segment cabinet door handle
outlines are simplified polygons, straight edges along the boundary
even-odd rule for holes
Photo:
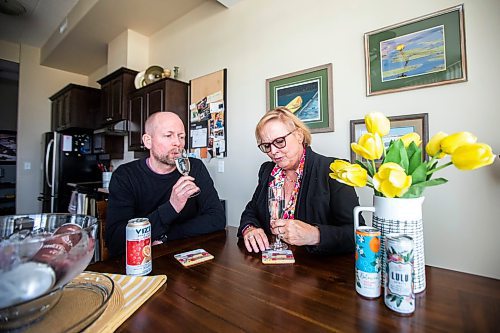
[[[106,121],[110,121],[114,118],[108,117],[110,118],[106,118]]]

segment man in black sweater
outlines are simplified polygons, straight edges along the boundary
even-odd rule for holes
[[[176,114],[169,112],[158,112],[151,115],[146,121],[143,139],[145,147],[149,149],[151,156],[121,165],[113,174],[109,188],[109,200],[106,225],[106,243],[111,256],[117,256],[125,253],[125,229],[128,221],[133,218],[146,217],[151,222],[152,240],[157,242],[182,238],[204,234],[224,229],[226,224],[224,211],[216,190],[207,169],[201,161],[197,159],[190,158],[191,169],[188,176],[182,176],[176,169],[175,160],[180,154],[185,145],[185,132],[183,122]],[[198,196],[190,197],[198,191]]]

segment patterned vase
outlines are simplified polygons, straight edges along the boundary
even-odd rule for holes
[[[372,226],[381,231],[381,244],[380,248],[382,260],[382,268],[385,269],[386,265],[386,254],[385,250],[386,240],[386,236],[390,233],[403,233],[413,238],[414,244],[414,292],[417,293],[424,291],[426,287],[423,227],[422,212],[422,205],[425,197],[405,199],[406,198],[389,198],[374,196],[373,203],[374,207],[355,207],[354,211],[355,221],[355,228],[357,227],[358,215],[360,211],[369,211],[373,212]],[[382,274],[382,286],[385,286],[384,275]]]

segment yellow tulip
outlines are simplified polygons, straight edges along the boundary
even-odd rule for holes
[[[367,183],[367,171],[357,164],[351,164],[342,160],[337,160],[330,164],[330,168],[333,172],[329,174],[332,179],[336,179],[340,182],[350,186],[364,187]]]
[[[354,152],[359,155],[368,160],[375,160],[381,158],[384,148],[382,140],[378,133],[372,134],[374,133],[364,133],[360,138],[358,143],[351,143],[351,147]]]
[[[450,135],[441,140],[441,151],[449,155],[453,154],[456,149],[462,145],[476,143],[477,139],[474,135],[469,132],[459,132]]]
[[[402,51],[405,47],[405,46],[404,44],[400,44],[396,46],[396,50],[398,51]]]
[[[374,133],[372,134],[378,133],[382,137],[388,134],[390,130],[390,122],[388,118],[383,114],[379,112],[373,112],[365,115],[365,124],[369,133]]]
[[[375,189],[383,194],[384,196],[389,198],[400,197],[406,193],[411,185],[412,181],[412,177],[407,175],[404,170],[401,166],[397,164],[392,162],[388,162],[381,165],[378,171],[373,178],[373,184]]]
[[[435,158],[440,159],[446,156],[446,154],[442,152],[440,152],[441,148],[441,142],[444,138],[448,136],[448,134],[443,132],[438,132],[431,138],[426,147],[426,152],[430,155],[428,156],[434,157],[439,151],[440,153]]]
[[[463,145],[457,148],[452,155],[451,158],[452,163],[460,170],[473,170],[485,166],[492,164],[495,158],[495,157],[490,146],[486,144],[482,143],[475,143]]]
[[[401,137],[399,138],[402,140],[405,147],[406,148],[414,141],[418,148],[420,145],[422,141],[418,133],[413,132],[404,135]]]

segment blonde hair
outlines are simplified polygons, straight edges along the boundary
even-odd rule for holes
[[[262,129],[269,121],[274,120],[278,120],[285,124],[290,131],[296,130],[300,131],[303,135],[303,145],[306,147],[311,145],[312,140],[311,133],[309,129],[301,120],[285,107],[278,107],[269,111],[261,118],[256,127],[255,131],[255,135],[258,145],[261,141],[260,133]]]

